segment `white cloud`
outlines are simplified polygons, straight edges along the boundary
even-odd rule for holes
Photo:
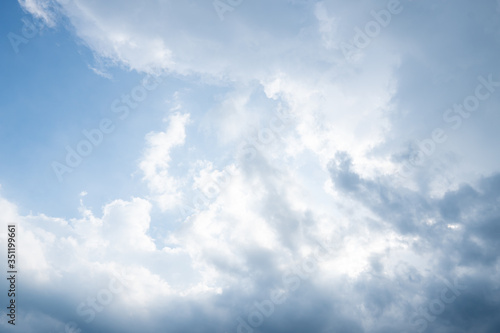
[[[319,2],[315,4],[315,15],[318,20],[319,27],[319,31],[321,35],[323,46],[328,49],[332,49],[338,48],[339,42],[336,37],[337,31],[337,23],[335,17],[334,17],[328,13],[328,10],[325,6],[325,2]]]
[[[171,160],[171,152],[173,148],[184,145],[186,135],[185,128],[189,121],[189,114],[174,113],[167,118],[168,126],[164,132],[151,132],[146,136],[147,147],[140,165],[140,169],[144,174],[144,179],[147,183],[153,197],[158,203],[162,210],[171,209],[179,204],[181,199],[180,188],[181,184],[179,180],[169,174],[169,168]]]
[[[147,200],[135,198],[130,202],[125,202],[121,200],[117,200],[109,204],[104,208],[104,212],[102,220],[103,228],[103,238],[109,243],[110,249],[118,249],[130,251],[132,250],[139,251],[153,251],[157,248],[151,238],[146,234],[149,228],[150,222],[150,215],[151,205]]]
[[[354,32],[345,24],[351,17],[362,26],[373,7],[367,0],[341,4],[335,1],[309,2],[247,2],[232,13],[232,21],[219,22],[210,2],[176,1],[90,1],[74,0],[63,5],[62,13],[69,19],[77,34],[97,56],[139,72],[159,72],[192,76],[200,82],[226,88],[230,91],[201,117],[183,112],[182,102],[170,110],[164,130],[148,133],[139,166],[148,189],[147,198],[117,199],[104,204],[101,218],[82,205],[80,218],[67,221],[44,216],[20,217],[11,203],[1,201],[5,218],[21,222],[31,256],[25,267],[36,283],[47,285],[52,281],[64,281],[67,291],[77,282],[113,274],[127,275],[131,285],[121,304],[128,311],[139,305],[144,319],[156,311],[182,304],[187,319],[207,302],[221,307],[208,312],[224,322],[231,300],[239,312],[245,305],[282,282],[283,273],[311,251],[317,240],[336,242],[336,252],[319,265],[319,271],[295,297],[306,297],[313,304],[327,304],[333,313],[322,317],[321,329],[347,322],[361,314],[359,322],[339,331],[406,329],[409,323],[394,322],[411,317],[407,305],[415,306],[438,286],[434,276],[457,274],[477,264],[495,268],[497,244],[488,237],[496,231],[498,196],[496,177],[486,178],[492,185],[460,186],[468,170],[497,171],[494,160],[475,145],[454,141],[449,150],[476,151],[494,167],[480,168],[476,159],[469,158],[467,168],[456,173],[455,188],[440,180],[433,170],[418,171],[402,183],[391,178],[410,142],[441,122],[442,108],[455,101],[461,89],[444,88],[436,77],[458,77],[454,65],[471,66],[466,77],[476,76],[481,66],[469,59],[455,60],[453,49],[464,51],[459,41],[445,38],[451,33],[441,30],[440,9],[447,14],[451,30],[466,31],[475,25],[457,19],[439,3],[428,8],[420,2],[393,21],[380,39],[374,40],[355,63],[346,62],[336,44],[353,36]],[[205,193],[207,185],[230,169],[230,178],[213,197],[176,227],[155,239],[149,233],[155,203],[161,211],[158,223],[172,224],[170,213],[183,202],[184,195],[198,189]],[[250,161],[227,150],[246,142],[268,126],[278,110],[285,110],[294,117],[272,142],[259,145]],[[492,113],[497,102],[492,100],[469,134],[481,131],[481,121],[498,119]],[[200,157],[189,148],[213,138],[214,146]],[[187,138],[188,123],[200,120],[203,135]],[[291,302],[282,310],[291,318],[302,312],[288,307],[307,307],[307,302]],[[47,8],[28,0],[23,6],[38,16]],[[189,152],[190,159],[181,163],[175,159],[177,149]],[[432,27],[407,25],[431,16]],[[275,9],[272,19],[249,12]],[[484,138],[481,142],[492,148],[496,141]],[[250,286],[237,290],[242,280],[250,280]],[[407,268],[401,277],[396,272],[401,265]],[[336,309],[337,297],[344,310]],[[440,191],[429,191],[438,183]]]
[[[21,6],[27,11],[37,18],[42,20],[47,26],[52,27],[56,25],[55,17],[53,9],[53,4],[51,1],[37,0],[18,0]]]

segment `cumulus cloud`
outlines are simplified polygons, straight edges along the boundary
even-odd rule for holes
[[[99,57],[130,70],[179,77],[201,94],[208,87],[226,90],[200,113],[184,110],[182,101],[165,115],[163,129],[152,131],[144,137],[144,149],[137,163],[147,193],[130,199],[116,198],[103,204],[99,214],[81,204],[79,217],[64,219],[39,214],[23,216],[9,200],[0,200],[2,220],[19,223],[26,255],[23,263],[29,302],[24,323],[27,332],[35,327],[62,327],[70,320],[87,330],[119,331],[314,332],[496,332],[500,326],[497,318],[500,302],[498,278],[500,180],[496,150],[499,100],[495,90],[470,116],[461,118],[464,126],[455,131],[442,114],[475,92],[480,75],[500,80],[495,51],[498,47],[498,2],[488,1],[480,5],[464,1],[431,3],[401,0],[401,11],[364,47],[357,47],[355,59],[346,59],[339,44],[350,42],[391,3],[363,1],[257,1],[240,3],[221,22],[210,1],[72,1],[50,6],[38,1],[22,1],[23,8],[52,25],[59,15],[67,19],[75,36]],[[118,276],[126,289],[90,323],[74,310],[104,289]],[[177,209],[186,205],[186,196],[191,209],[188,214],[173,217]],[[167,225],[160,236],[153,236],[153,225]],[[434,140],[434,130],[441,129],[447,140]],[[423,157],[419,163],[411,162],[416,153]],[[410,162],[412,170],[397,173]],[[283,302],[275,301],[278,294],[286,298]],[[316,255],[325,247],[327,255]]]
[[[179,204],[180,198],[180,194],[179,189],[181,185],[179,180],[169,174],[169,165],[171,161],[171,150],[176,147],[184,144],[186,135],[185,128],[189,120],[189,114],[174,113],[167,119],[168,125],[167,129],[163,132],[156,133],[154,132],[149,133],[146,138],[147,146],[144,156],[139,166],[144,175],[144,179],[147,183],[154,198],[159,204],[160,208],[164,210],[174,207]]]

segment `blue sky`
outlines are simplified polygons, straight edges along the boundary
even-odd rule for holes
[[[2,2],[0,62],[0,241],[5,249],[7,224],[15,223],[19,229],[19,287],[17,327],[8,323],[2,307],[1,332],[253,332],[384,332],[498,332],[500,328],[499,244],[500,230],[500,159],[498,152],[500,113],[500,1],[496,1],[300,0],[133,1],[129,0],[21,0]]]

